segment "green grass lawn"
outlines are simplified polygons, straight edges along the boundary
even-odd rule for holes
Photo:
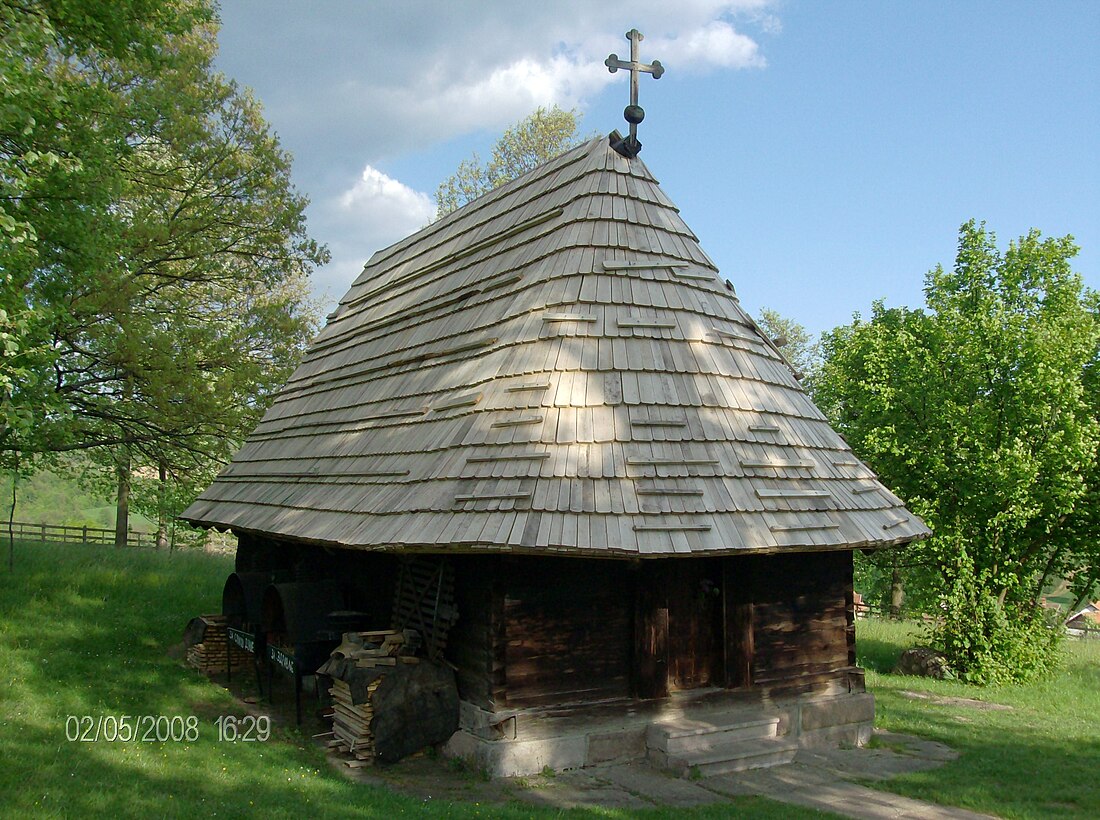
[[[315,744],[294,730],[281,730],[267,743],[218,743],[214,720],[223,713],[244,717],[244,707],[222,688],[170,655],[190,617],[219,610],[222,584],[231,567],[230,560],[201,554],[167,553],[99,547],[17,544],[14,576],[3,569],[0,587],[0,814],[7,817],[264,816],[269,818],[336,817],[389,817],[404,814],[456,817],[627,816],[626,812],[608,809],[556,813],[516,802],[488,806],[470,802],[421,801],[384,788],[349,781],[328,764]],[[66,739],[66,718],[84,716],[197,716],[199,737],[192,742],[71,742]],[[745,798],[702,809],[632,812],[628,816],[725,817],[734,815],[769,818],[814,817],[815,813],[761,799]]]
[[[914,624],[866,620],[857,622],[857,661],[867,669],[867,686],[876,696],[877,727],[941,741],[961,753],[959,759],[941,768],[871,785],[896,793],[1010,818],[1100,817],[1100,641],[1067,641],[1060,669],[1049,678],[1026,685],[977,688],[957,683],[887,674],[905,647],[918,645],[920,629]],[[957,698],[973,699],[1013,707],[1009,710],[983,709],[951,702],[941,703],[904,695],[910,691],[944,699]]]

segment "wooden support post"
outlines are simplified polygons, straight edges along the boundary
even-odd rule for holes
[[[647,699],[667,696],[669,692],[668,671],[669,649],[668,645],[669,615],[666,586],[661,582],[659,560],[641,562],[636,575],[634,632],[634,693],[636,697]]]
[[[728,688],[750,687],[753,682],[754,629],[753,593],[756,559],[752,557],[731,556],[724,559],[723,578],[724,630],[726,684]]]
[[[296,719],[296,725],[300,727],[301,725],[301,703],[302,681],[302,676],[300,670],[296,669],[294,674],[295,684],[295,697]]]

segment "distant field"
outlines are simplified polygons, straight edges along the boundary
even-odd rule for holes
[[[43,470],[29,478],[21,480],[17,486],[14,520],[38,524],[68,525],[111,528],[115,520],[115,507],[110,501],[94,494],[81,487],[79,481],[74,477]],[[0,476],[0,497],[3,511],[2,520],[7,521],[11,502],[11,476]],[[155,530],[154,523],[131,511],[131,529],[149,531]]]

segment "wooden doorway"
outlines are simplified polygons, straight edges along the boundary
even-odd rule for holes
[[[643,562],[638,569],[635,596],[634,693],[639,698],[663,697],[671,691],[725,685],[723,610],[723,579],[721,559],[656,559]]]
[[[722,625],[722,574],[720,561],[712,559],[673,560],[666,577],[668,593],[669,657],[668,674],[670,691],[724,685]]]

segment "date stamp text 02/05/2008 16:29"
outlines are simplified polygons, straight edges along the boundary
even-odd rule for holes
[[[201,724],[197,716],[133,715],[68,715],[65,722],[65,736],[69,742],[195,742],[199,740]],[[271,736],[271,721],[267,715],[246,716],[222,715],[213,720],[217,742],[265,742]]]

